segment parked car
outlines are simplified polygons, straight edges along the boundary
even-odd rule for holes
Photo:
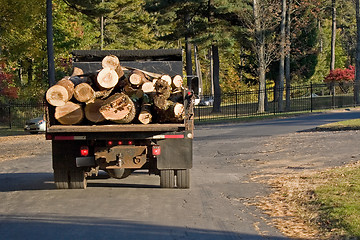
[[[24,130],[32,134],[36,134],[41,132],[42,133],[46,131],[46,122],[44,116],[42,116],[32,119],[26,121],[25,125]]]

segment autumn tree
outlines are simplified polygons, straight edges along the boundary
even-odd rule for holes
[[[355,99],[355,103],[358,104],[360,103],[359,93],[360,85],[360,0],[355,0],[356,12],[357,37],[356,54],[356,65],[355,84],[354,95]]]

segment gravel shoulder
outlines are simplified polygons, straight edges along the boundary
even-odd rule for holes
[[[8,136],[0,136],[0,147],[1,151],[0,158],[0,162],[5,161],[26,157],[43,154],[51,149],[51,141],[46,141],[44,134],[40,134],[36,135],[30,135]]]

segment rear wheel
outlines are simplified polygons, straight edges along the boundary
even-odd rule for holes
[[[57,168],[55,169],[54,170],[54,181],[57,189],[68,189],[69,187],[69,175],[67,169],[61,168]]]
[[[86,189],[87,185],[87,182],[85,172],[83,169],[79,169],[75,168],[69,171],[69,178],[70,176],[69,187],[72,189]]]
[[[186,169],[182,170],[177,170],[176,177],[176,183],[178,188],[181,188],[186,189],[190,187],[190,171],[189,169]]]
[[[163,188],[174,188],[175,186],[175,175],[174,170],[161,170],[160,173],[160,187]]]

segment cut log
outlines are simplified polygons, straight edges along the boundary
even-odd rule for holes
[[[96,81],[98,86],[101,90],[105,89],[109,89],[114,87],[117,85],[119,78],[118,79],[118,74],[113,70],[107,67],[108,68],[104,68],[98,73]]]
[[[131,100],[130,99],[128,106],[128,107],[130,110],[129,112],[123,119],[119,120],[112,120],[115,122],[121,124],[125,124],[130,123],[135,119],[136,115],[137,109],[133,101]]]
[[[155,95],[153,101],[154,99],[154,103],[155,107],[159,109],[160,110],[164,111],[168,109],[172,104],[174,102],[167,100],[167,98],[162,95]]]
[[[170,106],[168,111],[171,112],[171,117],[176,119],[177,120],[183,120],[185,115],[184,116],[185,112],[185,109],[183,104],[179,103],[174,103],[174,104]]]
[[[71,125],[80,123],[83,119],[84,117],[84,113],[82,108],[81,105],[68,101],[65,105],[56,107],[55,110],[55,119],[64,125]]]
[[[86,104],[84,111],[85,112],[85,116],[88,120],[92,122],[97,123],[105,121],[105,119],[99,110],[104,104],[104,100],[100,99],[95,99],[94,102],[93,102]]]
[[[155,90],[154,83],[150,81],[146,81],[148,82],[144,82],[141,87],[141,88],[144,93],[148,93],[155,92]]]
[[[173,77],[172,84],[173,89],[178,89],[182,87],[183,85],[183,78],[179,75],[177,75]]]
[[[74,92],[74,84],[68,79],[64,78],[56,83],[57,84],[53,86],[47,90],[46,94],[46,98],[47,102],[53,106],[62,106],[66,104],[72,97]]]
[[[143,84],[143,83],[148,81],[148,79],[144,73],[138,70],[134,70],[129,77],[129,80],[130,84],[137,86],[139,86]]]
[[[95,98],[104,99],[105,99],[110,96],[110,95],[114,89],[115,88],[112,88],[103,90],[99,91],[96,91],[95,94]]]
[[[93,88],[87,83],[82,83],[78,85],[77,85],[74,90],[74,95],[75,99],[79,101],[80,102],[87,102],[93,100],[95,97],[95,92]]]
[[[102,67],[105,68],[111,68],[109,69],[115,70],[118,75],[119,78],[123,77],[124,73],[120,64],[120,63],[119,59],[115,56],[114,55],[110,55],[105,57],[104,57],[102,61]]]
[[[76,76],[85,74],[84,73],[84,72],[81,68],[75,67],[74,66],[73,72],[71,76]]]
[[[175,91],[177,92],[173,92],[170,97],[169,100],[173,101],[174,102],[182,102],[183,100],[183,92],[181,91]]]
[[[139,122],[143,124],[149,124],[152,120],[151,108],[151,104],[143,104],[138,117]]]
[[[170,87],[172,84],[172,80],[170,76],[168,75],[163,75],[162,74],[161,79],[166,81],[169,85]]]
[[[107,99],[105,100],[103,105],[100,109],[100,113],[104,116],[105,119],[113,121],[116,121],[124,119],[127,115],[131,112],[134,105],[130,98],[126,94],[122,93],[115,93],[115,94],[111,96]]]
[[[171,93],[171,88],[167,81],[162,79],[158,79],[155,84],[155,88],[156,92],[158,95],[162,95],[162,97],[166,99],[170,97]]]

